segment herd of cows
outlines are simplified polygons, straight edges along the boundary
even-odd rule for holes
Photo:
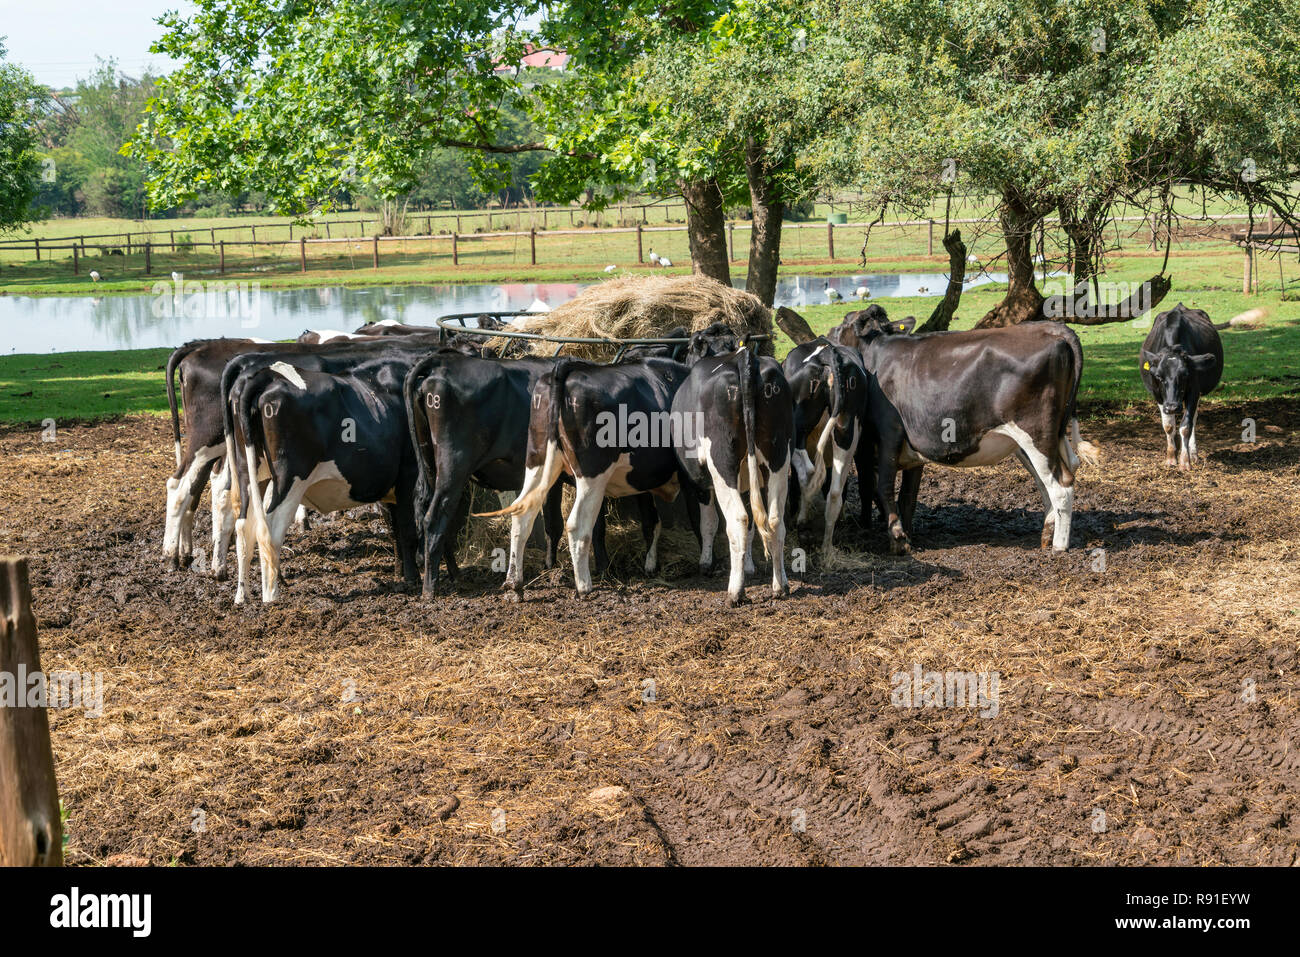
[[[398,573],[414,588],[423,559],[423,596],[435,596],[441,567],[456,576],[454,542],[469,517],[472,484],[518,496],[496,514],[511,518],[505,590],[516,600],[523,592],[524,548],[539,513],[544,517],[546,567],[552,567],[564,523],[579,596],[592,591],[591,563],[604,564],[604,501],[631,495],[639,508],[649,574],[657,569],[661,522],[654,500],[683,496],[705,573],[711,570],[720,509],[730,550],[729,604],[742,603],[755,530],[771,562],[773,595],[788,592],[784,558],[787,514],[801,527],[824,501],[823,557],[829,555],[851,467],[856,469],[865,524],[878,507],[892,553],[908,550],[923,465],[983,466],[1016,456],[1033,478],[1044,505],[1043,548],[1068,549],[1076,474],[1098,454],[1079,434],[1076,405],[1083,360],[1080,342],[1069,326],[1049,320],[996,329],[913,335],[914,320],[891,321],[879,305],[850,313],[829,334],[798,345],[780,364],[718,323],[689,335],[684,327],[667,334],[680,344],[630,346],[614,363],[512,354],[480,337],[384,321],[349,333],[306,332],[293,344],[243,339],[198,340],[174,350],[166,369],[178,469],[168,481],[164,556],[173,568],[188,567],[193,559],[195,515],[203,490],[211,481],[213,576],[226,580],[232,536],[236,554],[236,602],[242,604],[256,547],[264,603],[281,594],[281,543],[307,509],[326,513],[380,503],[393,537]],[[1221,378],[1224,358],[1218,334],[1206,313],[1180,305],[1157,316],[1140,354],[1141,377],[1160,407],[1170,465],[1195,464],[1197,403]],[[576,488],[566,522],[561,513],[562,485]],[[187,420],[182,443],[175,379]]]

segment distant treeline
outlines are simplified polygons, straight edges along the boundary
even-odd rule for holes
[[[122,154],[122,145],[134,137],[148,99],[155,94],[160,78],[148,75],[137,78],[121,75],[113,62],[107,61],[73,90],[49,93],[39,112],[39,181],[34,207],[38,218],[86,216],[125,218],[222,217],[241,212],[270,211],[265,195],[257,192],[222,193],[206,192],[180,207],[160,210],[147,208],[146,167],[140,159]],[[435,149],[421,163],[418,185],[404,198],[407,211],[484,208],[492,203],[513,205],[533,199],[529,181],[542,161],[539,153],[528,153],[506,159],[510,172],[506,187],[486,194],[478,184],[471,164],[479,157],[460,149]],[[344,209],[376,210],[384,204],[367,196],[343,192],[338,203]],[[528,120],[521,114],[514,118],[521,127],[528,127]]]

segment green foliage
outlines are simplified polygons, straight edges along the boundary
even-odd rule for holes
[[[0,233],[15,228],[30,220],[40,168],[37,152],[36,124],[38,116],[36,107],[42,98],[30,75],[15,65],[3,63],[6,48],[0,43]]]
[[[413,0],[298,0],[274,7],[245,0],[197,0],[194,16],[169,15],[162,20],[167,32],[153,49],[185,61],[154,97],[130,152],[147,160],[156,172],[150,186],[155,204],[176,205],[204,191],[228,193],[251,189],[263,191],[274,210],[298,216],[336,204],[352,190],[386,199],[402,195],[415,186],[418,163],[436,147],[467,143],[496,146],[501,103],[516,81],[494,72],[495,61],[517,62],[523,54],[523,39],[512,27],[511,13],[483,0],[427,4]]]

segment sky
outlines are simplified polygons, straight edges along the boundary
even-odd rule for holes
[[[37,81],[58,88],[73,85],[78,78],[86,78],[96,66],[96,57],[116,59],[120,70],[129,75],[140,75],[148,65],[162,73],[175,65],[168,58],[149,53],[150,44],[162,34],[155,19],[166,12],[192,10],[189,0],[58,0],[47,5],[29,0],[0,0],[0,42],[7,50],[5,61],[21,65],[34,75]]]

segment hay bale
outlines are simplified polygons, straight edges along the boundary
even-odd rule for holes
[[[564,337],[621,339],[662,337],[680,325],[694,332],[720,320],[738,334],[772,335],[772,314],[755,295],[723,285],[704,276],[685,276],[626,276],[607,280],[583,291],[574,299],[545,314],[521,318],[511,326],[516,330]],[[568,344],[562,349],[563,354],[601,361],[612,359],[618,346]],[[553,354],[555,346],[536,342],[532,349],[539,354]],[[769,339],[759,351],[772,355],[773,345]]]

